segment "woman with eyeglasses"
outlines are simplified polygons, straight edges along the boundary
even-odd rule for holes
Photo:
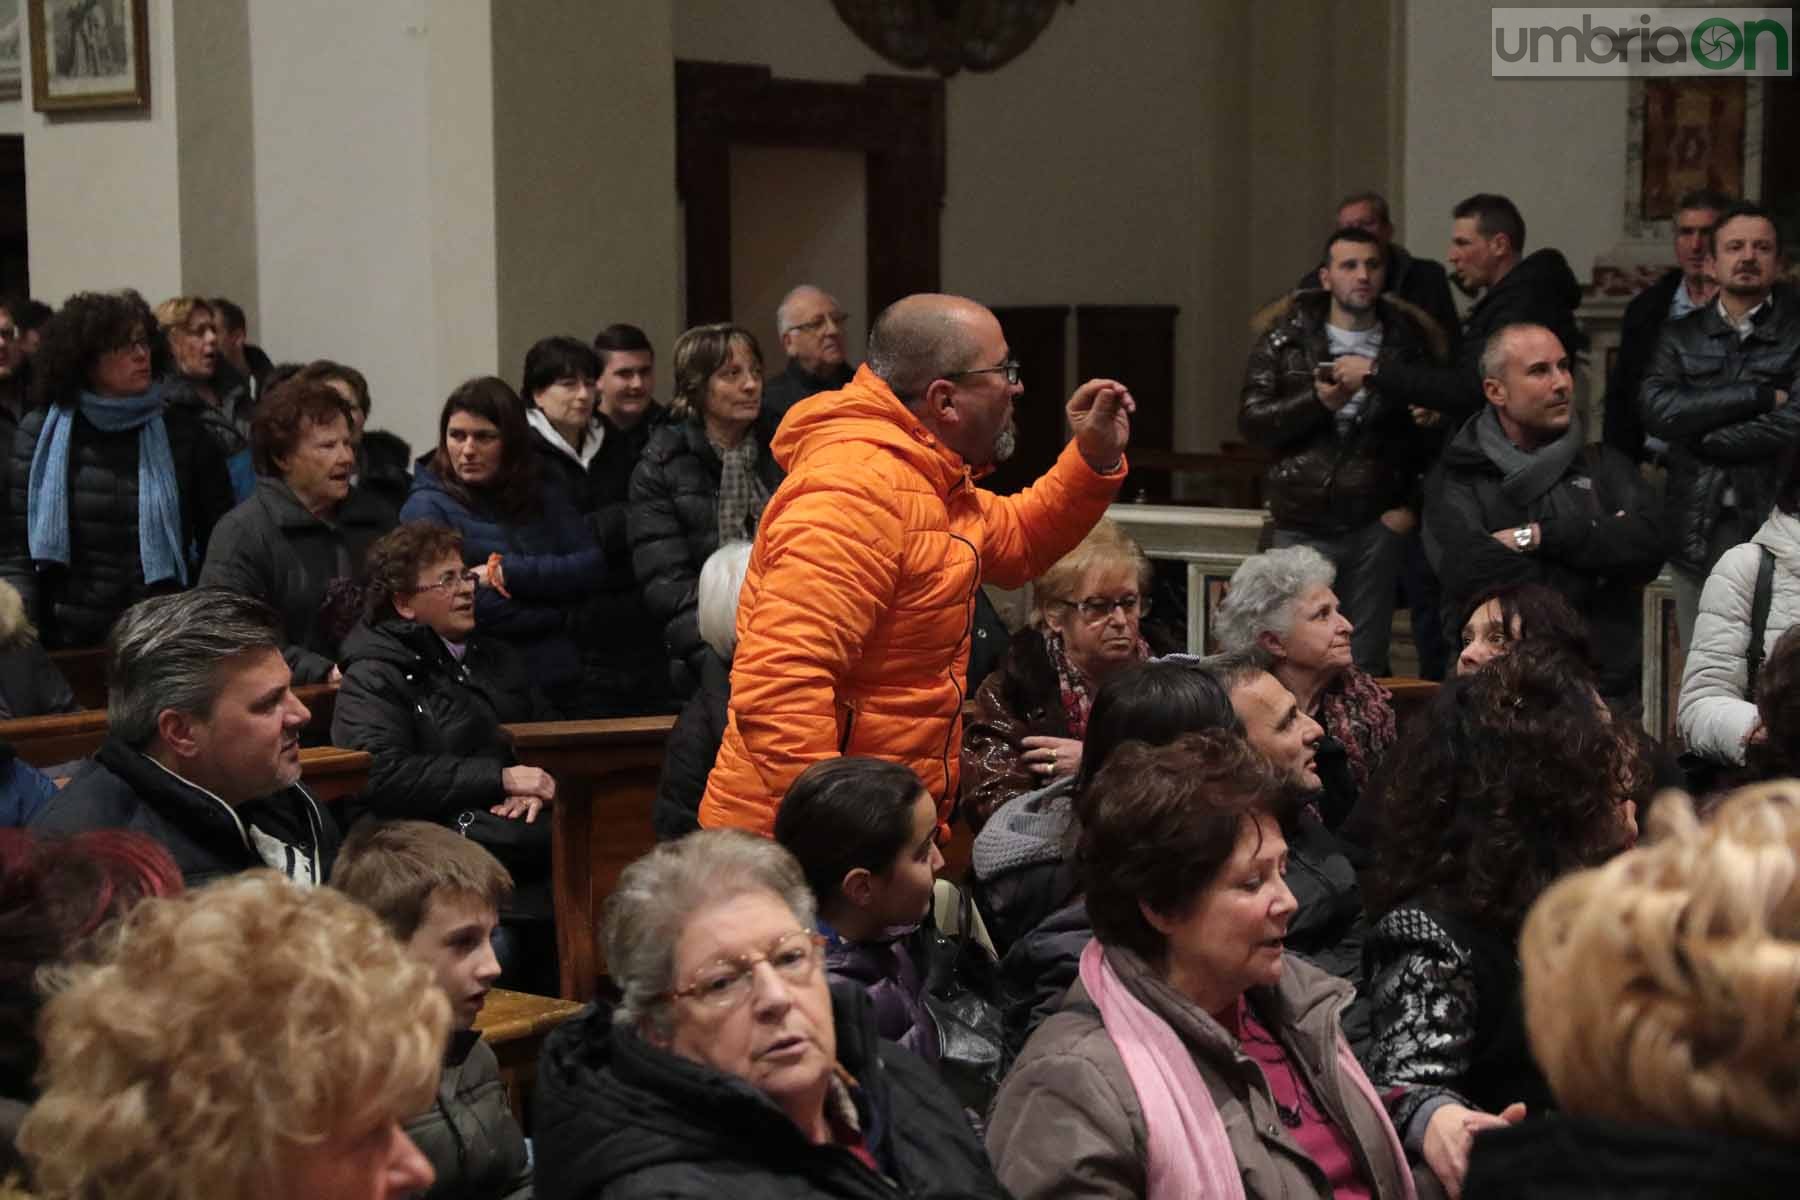
[[[476,572],[463,566],[463,540],[457,532],[427,521],[404,523],[373,544],[366,558],[367,619],[348,636],[343,647],[344,676],[333,715],[332,744],[370,752],[373,759],[366,803],[379,818],[429,820],[453,826],[470,813],[536,824],[543,805],[554,798],[554,779],[539,769],[518,765],[502,723],[547,719],[549,706],[533,686],[522,659],[506,641],[477,633],[475,614]]]
[[[621,995],[617,1004],[599,1003],[551,1035],[539,1063],[535,1144],[538,1200],[593,1200],[598,1197],[732,1197],[736,1200],[824,1197],[1002,1197],[1006,1195],[954,1097],[921,1060],[878,1036],[872,1007],[857,986],[828,984],[814,896],[794,857],[771,840],[736,831],[709,829],[663,845],[626,868],[606,906],[601,936],[608,970]]]
[[[663,627],[673,689],[681,700],[693,695],[702,676],[706,646],[698,630],[697,587],[700,568],[722,543],[753,540],[765,506],[784,477],[769,447],[774,424],[766,419],[762,400],[763,360],[759,346],[748,330],[727,323],[690,328],[679,337],[674,350],[675,388],[670,421],[653,433],[633,473],[629,493],[628,525],[635,572],[646,606]]]
[[[963,741],[963,813],[975,831],[1006,801],[1074,775],[1081,761],[1082,741],[1096,692],[1120,669],[1149,658],[1151,651],[1142,634],[1141,621],[1148,612],[1151,565],[1141,549],[1114,521],[1102,518],[1087,536],[1034,583],[1032,621],[1013,638],[1006,656],[975,693],[978,714],[965,725]]]
[[[223,587],[260,598],[281,613],[284,630],[283,654],[297,683],[337,682],[341,674],[337,662],[342,642],[362,613],[358,581],[367,547],[396,524],[396,514],[387,502],[351,483],[355,462],[353,405],[328,383],[294,378],[278,385],[260,400],[252,426],[252,449],[258,476],[256,492],[219,522],[209,546],[199,585]]]
[[[34,365],[37,407],[22,419],[13,436],[8,534],[0,559],[0,576],[18,590],[46,648],[97,647],[119,613],[145,597],[192,587],[214,527],[235,502],[225,460],[192,411],[170,404],[166,348],[151,310],[135,292],[77,294],[49,321]]]
[[[440,442],[435,452],[416,466],[411,492],[400,512],[401,520],[432,520],[462,533],[465,563],[480,574],[475,612],[484,633],[509,641],[524,659],[531,678],[563,718],[587,718],[600,704],[589,692],[576,634],[585,603],[604,578],[604,554],[560,487],[547,485],[539,474],[523,403],[509,385],[496,377],[478,377],[461,384],[446,400],[440,415]]]
[[[1234,572],[1213,627],[1221,650],[1254,653],[1292,694],[1299,710],[1316,720],[1326,732],[1316,747],[1317,769],[1324,785],[1318,804],[1321,817],[1334,830],[1344,823],[1366,784],[1398,736],[1390,692],[1353,664],[1351,645],[1352,624],[1344,614],[1332,586],[1337,575],[1334,565],[1313,547],[1295,546],[1270,550],[1246,559]]]

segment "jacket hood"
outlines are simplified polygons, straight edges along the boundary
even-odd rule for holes
[[[1522,289],[1540,292],[1573,309],[1579,307],[1582,299],[1582,286],[1560,250],[1546,247],[1528,255],[1522,260],[1483,296],[1483,301],[1507,289]]]
[[[1446,466],[1467,467],[1486,465],[1493,469],[1480,445],[1477,424],[1484,413],[1484,409],[1468,417],[1446,443],[1441,455],[1441,460]]]
[[[589,422],[581,451],[571,447],[560,431],[556,429],[542,409],[532,404],[526,412],[527,423],[539,447],[575,463],[585,470],[600,451],[605,435],[598,413]]]
[[[434,648],[435,632],[420,623],[393,618],[381,620],[371,625],[366,621],[358,623],[346,637],[340,652],[341,665],[346,668],[358,661],[367,660],[388,663],[406,670],[420,669]]]
[[[1297,290],[1266,305],[1254,314],[1250,323],[1252,338],[1259,339],[1282,322],[1323,325],[1329,314],[1330,294],[1325,288]],[[1379,318],[1384,324],[1398,313],[1412,319],[1419,327],[1432,354],[1441,361],[1450,352],[1449,334],[1427,311],[1391,292],[1384,292],[1377,298]]]
[[[1800,519],[1776,509],[1770,515],[1750,541],[1766,547],[1774,554],[1779,564],[1792,574],[1800,576]]]
[[[749,1083],[652,1046],[632,1028],[614,1025],[610,1007],[596,1004],[554,1032],[544,1048],[539,1069],[540,1116],[536,1133],[540,1161],[563,1163],[552,1179],[540,1173],[537,1194],[547,1200],[598,1195],[616,1180],[659,1165],[780,1160],[803,1154],[811,1147],[790,1119]],[[871,1064],[877,1043],[870,1003],[860,987],[839,984],[831,989],[840,1063],[867,1086],[880,1071]]]
[[[285,529],[308,528],[326,524],[310,512],[283,479],[269,476],[258,476],[253,496],[254,501],[266,509],[279,527]],[[339,527],[362,524],[387,523],[392,518],[392,511],[361,488],[352,486],[345,500],[339,505],[333,524]]]
[[[1070,775],[1037,790],[1012,798],[995,811],[975,838],[972,849],[972,865],[978,878],[988,881],[1004,872],[1036,864],[1062,861],[1066,854],[1066,837],[1073,820],[1072,801],[1075,777]]]
[[[820,392],[797,403],[782,421],[770,445],[776,461],[790,476],[805,468],[805,458],[827,449],[852,456],[878,453],[896,456],[929,480],[942,495],[972,474],[960,456],[943,443],[896,397],[889,385],[864,364],[842,390]]]

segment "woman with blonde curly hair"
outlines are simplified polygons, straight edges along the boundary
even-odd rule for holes
[[[1658,801],[1649,844],[1553,885],[1532,909],[1520,939],[1525,1015],[1533,1051],[1566,1115],[1478,1138],[1464,1196],[1520,1198],[1730,1196],[1737,1200],[1800,1196],[1800,1041],[1795,1028],[1800,999],[1800,786],[1789,780],[1734,792],[1703,825],[1685,795]]]
[[[449,1005],[428,969],[412,960],[373,914],[335,891],[297,888],[272,872],[255,870],[177,898],[146,901],[124,918],[114,943],[94,965],[75,968],[42,1017],[43,1091],[20,1131],[20,1145],[46,1200],[274,1200],[386,1198],[424,1189],[434,1181],[429,1164],[401,1130],[401,1121],[431,1105],[449,1024]]]

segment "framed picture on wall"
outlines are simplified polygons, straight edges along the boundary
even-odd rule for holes
[[[24,26],[21,0],[0,0],[0,101],[18,100],[21,96],[21,54]]]
[[[147,0],[26,0],[29,10],[29,36],[33,78],[33,109],[45,112],[148,108],[150,101],[147,25]]]

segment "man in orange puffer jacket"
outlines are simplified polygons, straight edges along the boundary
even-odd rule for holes
[[[1003,498],[975,486],[973,479],[1012,452],[1012,403],[1023,391],[1000,324],[988,309],[963,297],[925,294],[906,297],[880,313],[870,331],[868,360],[846,387],[804,399],[783,420],[771,448],[788,475],[763,514],[740,600],[727,729],[700,808],[700,824],[770,834],[779,802],[794,778],[815,761],[843,754],[868,755],[910,765],[935,797],[944,822],[957,795],[963,683],[977,589],[984,580],[1014,588],[1037,576],[1077,544],[1102,515],[1126,474],[1124,454],[1134,402],[1122,383],[1092,379],[1075,390],[1065,409],[1075,436],[1050,470],[1022,494]]]

